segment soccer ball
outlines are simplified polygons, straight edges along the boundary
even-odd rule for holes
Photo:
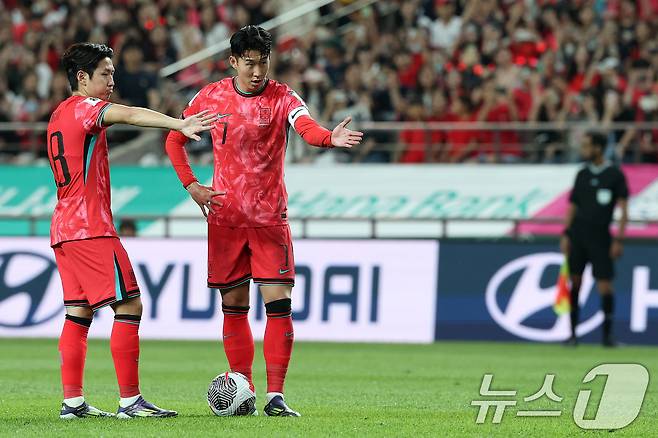
[[[220,416],[237,416],[252,415],[256,410],[255,405],[256,395],[250,388],[248,380],[242,374],[234,372],[226,372],[219,375],[212,380],[208,388],[207,399],[210,408],[215,415]]]

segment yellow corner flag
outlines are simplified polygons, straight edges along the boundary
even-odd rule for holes
[[[557,285],[557,290],[555,303],[553,307],[554,310],[557,315],[561,315],[570,312],[571,309],[569,283],[570,278],[569,271],[569,267],[566,258],[560,270]]]

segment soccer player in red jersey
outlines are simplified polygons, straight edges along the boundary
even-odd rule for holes
[[[73,93],[55,109],[48,124],[47,135],[48,154],[56,185],[58,202],[52,217],[51,241],[63,287],[66,316],[59,343],[64,400],[60,414],[63,419],[105,416],[115,416],[86,404],[82,390],[88,331],[95,311],[109,305],[115,313],[110,345],[120,390],[120,401],[117,416],[121,418],[144,417],[168,417],[178,415],[175,411],[161,409],[143,399],[140,394],[138,373],[139,341],[138,331],[142,310],[138,287],[130,261],[117,236],[110,207],[110,187],[106,128],[117,123],[176,130],[186,137],[198,140],[198,132],[209,129],[217,117],[202,113],[184,120],[176,119],[151,110],[112,104],[108,100],[114,88],[112,56],[114,51],[104,45],[82,43],[71,46],[64,54],[62,59]]]
[[[170,132],[166,142],[166,150],[181,181],[208,220],[208,287],[220,289],[224,316],[223,331],[224,349],[231,369],[246,376],[252,386],[252,364],[254,356],[254,343],[247,316],[249,308],[249,280],[259,283],[266,309],[267,320],[264,338],[264,352],[267,376],[267,403],[263,411],[269,416],[300,416],[286,405],[283,396],[284,382],[293,346],[291,295],[295,274],[291,235],[287,220],[287,194],[284,183],[284,160],[289,128],[293,127],[309,144],[321,147],[351,147],[360,143],[363,134],[346,128],[349,116],[332,131],[319,126],[311,117],[303,100],[286,85],[267,78],[272,40],[270,33],[259,27],[247,26],[232,35],[230,63],[238,75],[205,86],[191,101],[183,114],[184,118],[203,109],[218,114],[219,120],[211,130],[214,154],[214,173],[212,187],[200,186],[189,165],[184,147],[187,139],[176,132]],[[216,191],[225,192],[225,196],[217,200]]]

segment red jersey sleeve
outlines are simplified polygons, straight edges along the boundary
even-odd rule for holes
[[[309,144],[320,147],[332,147],[331,138],[332,131],[329,130],[321,126],[312,118],[308,114],[303,114],[296,119],[293,126],[302,138]]]
[[[331,132],[317,123],[310,115],[310,113],[303,99],[293,90],[286,86],[286,94],[284,104],[285,111],[289,123],[307,143],[315,146],[324,147],[331,147]]]
[[[75,116],[82,124],[84,131],[93,134],[97,134],[105,127],[103,124],[103,117],[105,112],[111,105],[111,103],[103,100],[92,97],[89,97],[78,102],[75,107]]]
[[[293,90],[285,84],[285,94],[283,98],[284,111],[290,125],[294,127],[295,126],[295,122],[300,116],[305,115],[311,116],[306,105],[302,98]]]

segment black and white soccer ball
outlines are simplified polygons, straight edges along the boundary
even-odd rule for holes
[[[215,415],[220,416],[236,416],[253,415],[256,410],[255,406],[256,396],[254,392],[250,389],[249,383],[245,376],[236,372],[226,372],[215,377],[211,382],[208,389],[207,400],[210,408]]]

